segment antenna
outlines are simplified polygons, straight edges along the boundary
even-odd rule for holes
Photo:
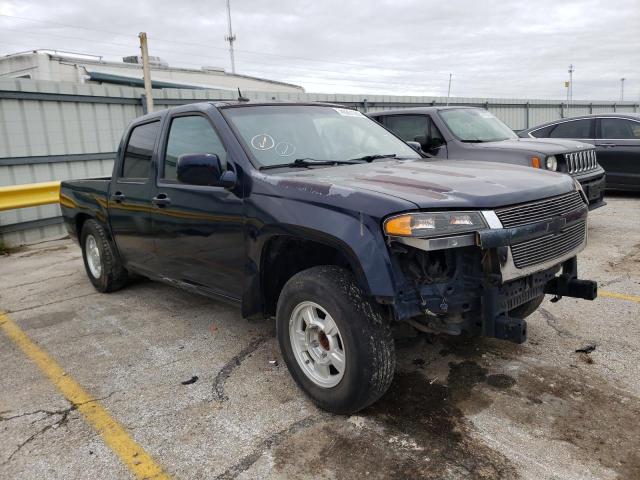
[[[230,0],[227,0],[226,2],[228,21],[228,35],[225,36],[225,41],[229,41],[229,49],[231,64],[231,69],[233,74],[236,74],[235,67],[235,63],[233,42],[236,40],[236,36],[232,33],[232,26],[230,6]]]

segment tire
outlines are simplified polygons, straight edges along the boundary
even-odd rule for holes
[[[80,242],[83,255],[84,264],[87,275],[94,286],[98,291],[103,293],[112,292],[120,289],[127,284],[128,277],[127,272],[124,268],[103,227],[96,220],[87,220],[84,224],[82,229]]]
[[[349,271],[335,266],[319,266],[297,273],[285,284],[278,300],[276,317],[277,335],[283,358],[293,378],[301,388],[320,408],[336,414],[352,414],[372,404],[386,392],[392,381],[395,370],[395,351],[391,329],[380,306],[366,297]],[[310,315],[315,315],[315,320],[304,327],[304,341],[299,328]],[[323,361],[332,362],[330,367],[323,365]],[[321,357],[323,353],[327,354],[328,360]],[[338,361],[341,352],[344,362]],[[316,325],[322,325],[324,330],[320,330]],[[335,325],[335,330],[331,324],[331,319]]]
[[[544,300],[545,295],[543,294],[509,311],[509,316],[516,318],[525,319],[536,311]]]

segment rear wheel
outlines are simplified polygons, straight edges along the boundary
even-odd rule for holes
[[[114,291],[123,287],[127,282],[127,273],[116,253],[103,227],[96,220],[87,220],[83,226],[80,240],[86,272],[91,282],[97,290],[104,293]]]
[[[368,299],[357,285],[352,274],[345,269],[333,266],[320,266],[308,269],[293,276],[284,287],[279,298],[276,318],[278,339],[285,363],[294,379],[310,398],[323,409],[340,414],[350,414],[362,409],[379,399],[387,390],[392,380],[395,368],[395,354],[391,330],[378,304]]]

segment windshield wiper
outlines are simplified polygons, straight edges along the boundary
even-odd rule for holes
[[[372,155],[368,155],[356,158],[350,159],[353,161],[365,161],[370,162],[377,159],[388,158],[392,158],[396,157],[396,154],[376,154]]]
[[[476,139],[463,139],[465,140],[460,140],[464,143],[484,143],[485,141],[486,140]]]
[[[332,165],[354,164],[358,163],[357,161],[345,160],[346,161],[338,160],[319,160],[311,158],[301,158],[289,163],[261,166],[258,170],[265,170],[279,168],[287,168],[315,166]]]

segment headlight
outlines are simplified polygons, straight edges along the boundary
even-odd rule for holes
[[[430,237],[471,232],[486,228],[487,226],[481,213],[477,212],[436,212],[432,213],[416,213],[399,215],[385,220],[383,227],[386,234],[391,236],[414,237]]]
[[[549,170],[553,171],[557,171],[558,167],[558,165],[557,160],[555,156],[550,156],[546,158],[546,168]]]

